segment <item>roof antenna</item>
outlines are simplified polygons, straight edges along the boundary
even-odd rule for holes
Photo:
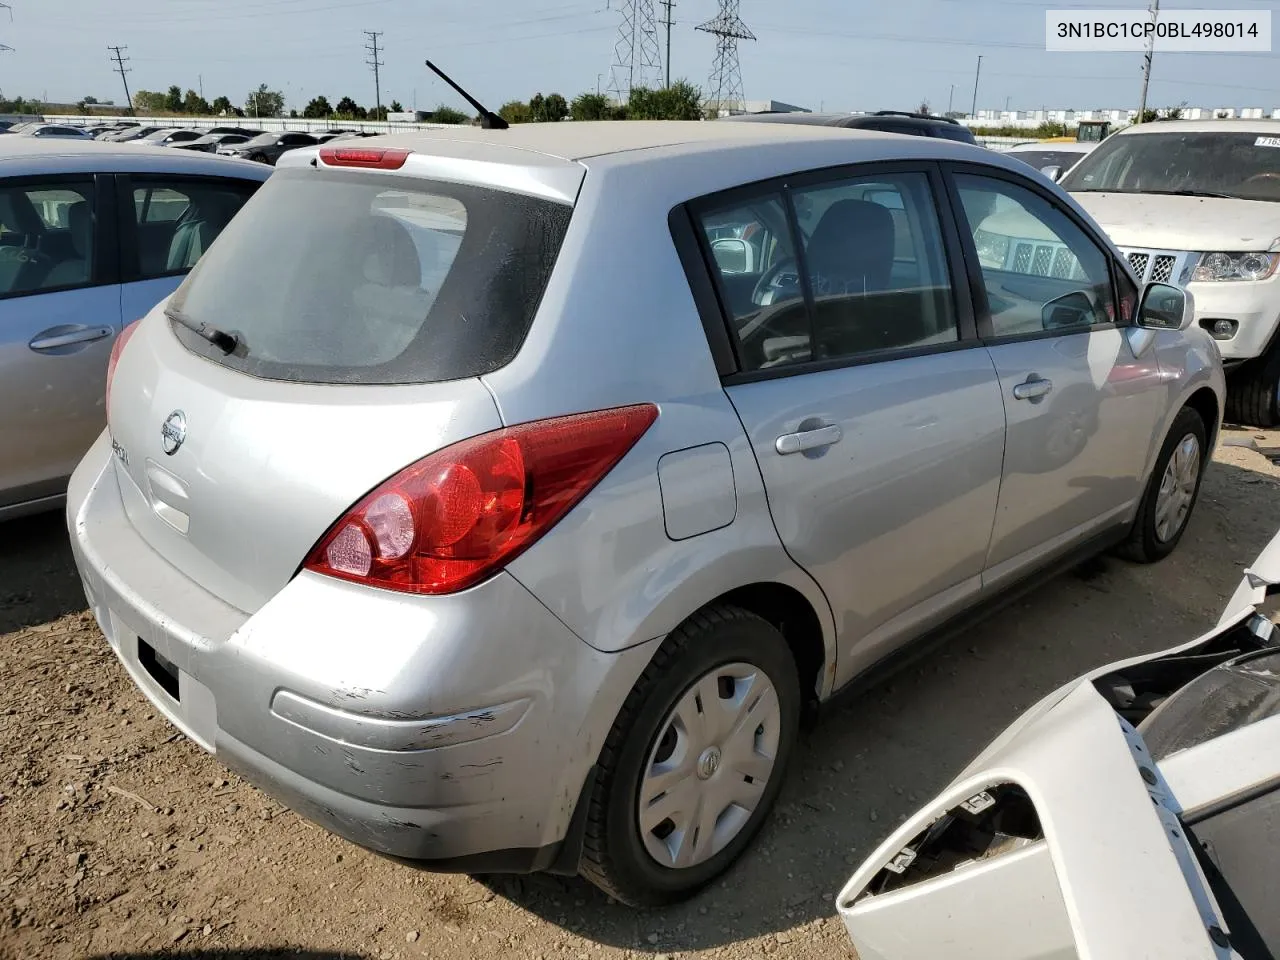
[[[485,129],[507,129],[509,125],[505,120],[485,107],[456,83],[440,69],[429,60],[425,60],[425,65],[441,78],[470,104],[477,111],[481,118],[481,127]]]

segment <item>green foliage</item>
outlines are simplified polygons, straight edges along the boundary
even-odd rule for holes
[[[341,119],[352,120],[360,120],[367,119],[369,113],[365,109],[357,104],[353,99],[348,96],[343,96],[336,105],[334,109],[335,116]]]
[[[224,113],[229,115],[239,113],[233,106],[228,98],[224,96],[220,96],[215,99],[211,105],[212,112],[216,115],[220,115]]]
[[[29,101],[20,96],[12,100],[0,99],[0,113],[13,114],[37,114],[42,112],[42,104],[37,101]]]
[[[137,90],[132,97],[135,109],[144,113],[154,113],[163,112],[166,108],[166,97],[164,93],[141,90]]]
[[[97,98],[93,96],[85,96],[80,102],[87,105],[94,104],[98,104],[99,102]]]
[[[497,112],[500,117],[510,123],[519,123],[530,122],[532,118],[530,104],[520,101],[509,101],[501,106]]]
[[[570,107],[571,117],[576,121],[591,121],[611,119],[612,107],[611,101],[606,95],[595,93],[583,93],[574,99]]]
[[[182,103],[182,112],[191,115],[201,116],[210,114],[210,106],[207,101],[194,90],[188,89]]]
[[[398,100],[393,100],[389,108],[391,112],[403,112],[404,108],[403,107]]]
[[[640,120],[695,120],[703,118],[704,103],[701,91],[686,80],[679,80],[667,87],[654,90],[643,87],[633,88],[626,107],[626,118]]]
[[[469,115],[461,111],[446,105],[440,105],[430,115],[430,122],[444,124],[467,124],[471,121]]]
[[[179,113],[183,111],[183,100],[181,88],[175,84],[169,87],[164,100],[164,107],[168,112]]]
[[[553,93],[545,97],[539,92],[534,95],[528,103],[529,119],[534,122],[557,122],[563,120],[569,113],[569,105],[563,96],[558,93]]]
[[[308,102],[304,108],[302,116],[309,119],[323,119],[328,117],[334,112],[332,107],[326,97],[322,95],[314,98]]]
[[[971,132],[976,136],[1009,137],[1024,138],[1028,140],[1072,136],[1073,132],[1064,124],[1050,121],[1042,124],[1033,129],[1010,126],[988,127],[971,127]]]
[[[258,117],[277,117],[284,111],[284,97],[281,92],[269,90],[264,82],[257,90],[251,92],[246,101],[245,113]]]
[[[369,108],[366,113],[367,119],[378,121],[386,121],[388,112],[387,106]]]

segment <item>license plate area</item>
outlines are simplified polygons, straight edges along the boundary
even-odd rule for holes
[[[143,639],[137,638],[138,662],[163,691],[176,702],[180,702],[179,670],[177,666],[165,658]]]

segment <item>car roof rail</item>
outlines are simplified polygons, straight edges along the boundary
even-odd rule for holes
[[[872,116],[897,116],[925,120],[944,122],[956,125],[959,125],[958,121],[953,118],[938,115],[926,114],[908,111],[888,110],[881,110],[873,112]]]

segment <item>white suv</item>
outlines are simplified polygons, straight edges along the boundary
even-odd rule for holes
[[[1062,183],[1109,234],[1125,254],[1139,281],[1163,281],[1185,285],[1195,294],[1196,322],[1217,340],[1229,377],[1228,421],[1264,427],[1280,424],[1280,280],[1276,272],[1280,252],[1280,120],[1163,121],[1130,127],[1109,138],[1071,170]]]

